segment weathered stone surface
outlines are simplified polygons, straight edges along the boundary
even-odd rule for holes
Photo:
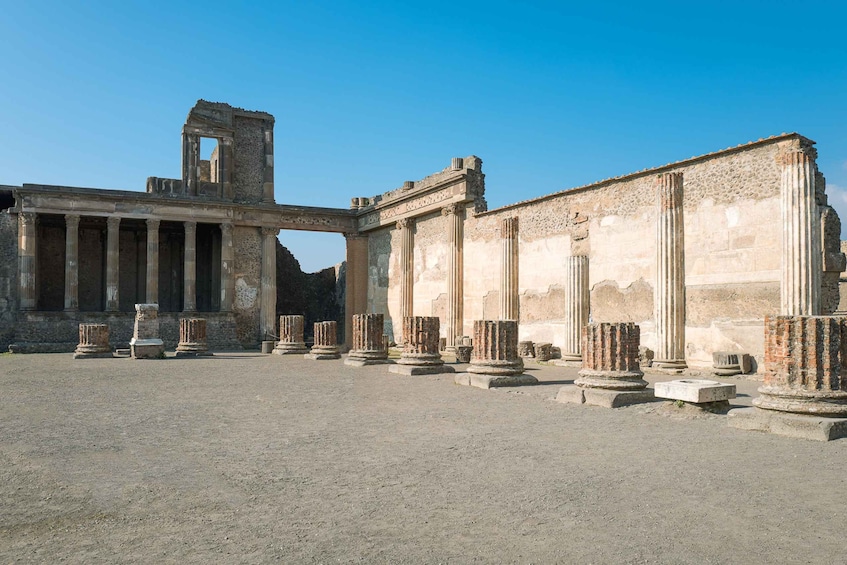
[[[472,355],[473,347],[468,345],[460,345],[456,347],[456,363],[470,363]]]
[[[468,372],[471,373],[498,376],[510,376],[522,374],[524,369],[523,359],[519,357],[517,349],[518,325],[515,320],[475,320],[474,325],[474,347]]]
[[[531,341],[518,341],[518,356],[525,358],[530,357],[530,358],[535,356],[534,343]]]
[[[775,316],[766,318],[764,384],[759,390],[760,396],[752,401],[755,406],[764,409],[822,416],[847,416],[847,318],[818,316]]]
[[[455,384],[467,386],[473,386],[478,388],[487,389],[503,387],[511,387],[535,385],[538,384],[538,380],[533,376],[526,374],[498,376],[494,375],[467,373],[461,373],[456,375],[454,380]]]
[[[683,174],[679,172],[659,174],[656,181],[657,189],[657,259],[656,302],[657,347],[653,367],[671,369],[682,369],[686,367],[685,358],[685,276],[683,198]]]
[[[752,368],[752,360],[749,354],[737,352],[718,351],[713,353],[713,372],[718,375],[723,376],[729,376],[750,373]]]
[[[437,317],[410,316],[403,319],[403,336],[404,348],[398,363],[402,365],[429,366],[439,366],[443,364],[439,351],[439,339],[440,323]]]
[[[546,343],[540,342],[534,344],[534,356],[537,361],[549,361],[552,357],[552,343]]]
[[[640,368],[638,358],[640,342],[640,330],[638,325],[631,323],[591,323],[583,327],[583,367],[579,373],[579,378],[575,380],[575,384],[584,388],[597,388],[613,390],[643,390],[647,385]]]
[[[356,366],[387,363],[388,353],[385,347],[383,332],[384,324],[384,318],[382,314],[357,314],[352,317],[352,348],[345,360],[345,364]]]
[[[341,356],[339,351],[337,339],[337,321],[324,321],[314,323],[314,331],[315,341],[309,353],[305,354],[303,357],[314,360],[319,360],[340,359]]]
[[[766,432],[783,436],[819,441],[829,441],[847,437],[847,418],[835,417],[824,417],[767,410],[751,407],[730,410],[727,414],[728,425],[733,428]]]
[[[213,355],[208,351],[207,338],[207,327],[206,320],[202,318],[184,318],[180,320],[180,341],[176,349],[176,356],[180,357],[187,356],[208,356]]]
[[[108,358],[112,357],[112,353],[109,341],[109,326],[106,324],[79,324],[79,343],[74,352],[73,359],[90,358]]]
[[[565,403],[586,404],[606,408],[617,408],[629,405],[655,401],[653,389],[633,390],[613,390],[594,388],[586,388],[575,385],[565,385],[559,391],[556,398],[557,402]]]
[[[282,355],[291,354],[304,354],[308,352],[304,339],[304,316],[300,315],[284,315],[279,317],[279,327],[280,339],[273,351],[274,354]]]
[[[159,333],[158,304],[135,304],[136,313],[133,336],[130,342],[131,356],[136,359],[159,359],[164,358],[164,345]]]
[[[697,379],[682,379],[671,381],[654,383],[654,393],[656,397],[695,403],[704,403],[728,400],[736,397],[736,386],[732,384],[721,383],[716,381]]]

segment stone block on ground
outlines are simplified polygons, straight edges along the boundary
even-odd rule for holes
[[[556,396],[556,402],[568,403],[585,404],[607,408],[617,408],[634,404],[653,402],[656,400],[652,389],[647,389],[627,391],[590,388],[585,388],[574,385],[564,385]]]
[[[511,387],[535,385],[538,384],[538,380],[533,376],[524,374],[518,375],[500,376],[494,375],[467,373],[458,373],[453,381],[457,384],[485,389],[504,387]]]
[[[654,383],[655,397],[694,403],[707,403],[728,400],[736,397],[736,385],[721,383],[717,381],[697,379],[682,379],[671,381]]]
[[[790,413],[749,407],[732,409],[727,413],[727,422],[730,427],[746,430],[760,431],[782,436],[818,441],[829,441],[847,437],[847,418],[825,417]]]
[[[455,371],[450,365],[432,365],[428,366],[414,365],[392,364],[389,368],[389,372],[396,374],[407,376],[412,376],[436,374],[447,373],[454,373]]]

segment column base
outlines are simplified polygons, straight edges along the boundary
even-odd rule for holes
[[[472,361],[466,372],[481,375],[486,375],[502,377],[515,376],[523,375],[524,367],[523,359],[519,358],[514,361],[499,360],[485,361]]]
[[[305,342],[297,342],[287,343],[279,342],[272,351],[272,353],[278,355],[301,354],[305,354],[309,352],[309,348],[305,346]]]
[[[415,354],[403,353],[397,363],[401,365],[420,366],[440,366],[444,364],[444,362],[440,355],[436,354]]]
[[[670,360],[662,360],[653,358],[651,368],[672,374],[676,374],[680,373],[688,367],[684,359]]]
[[[656,400],[652,389],[629,391],[614,390],[591,388],[585,388],[574,385],[567,385],[560,388],[556,398],[556,402],[565,403],[585,404],[607,408],[617,408],[629,405],[652,402]]]
[[[847,417],[847,391],[829,391],[825,392],[813,391],[802,391],[770,386],[763,386],[758,389],[760,396],[753,400],[754,406],[763,409],[816,416],[833,417]]]
[[[112,358],[114,354],[110,351],[100,352],[83,352],[75,351],[73,354],[73,359],[79,359],[102,358]]]
[[[727,422],[730,427],[746,430],[760,431],[782,436],[818,441],[829,441],[847,437],[847,418],[839,418],[815,416],[780,412],[753,407],[732,409],[727,414]]]
[[[175,357],[196,357],[211,356],[213,355],[206,347],[186,346],[179,345],[176,349]]]
[[[599,371],[587,369],[583,369],[579,371],[579,377],[574,382],[574,384],[584,388],[597,389],[603,389],[617,391],[635,391],[644,390],[647,386],[647,381],[643,380],[643,373],[640,371]]]
[[[455,372],[454,368],[443,364],[437,365],[420,365],[398,364],[392,364],[388,370],[392,373],[407,376],[429,375],[432,374],[451,373]]]
[[[523,374],[501,376],[486,374],[461,373],[456,375],[454,380],[455,384],[467,386],[471,386],[484,389],[503,387],[529,386],[538,384],[538,380],[534,376]]]

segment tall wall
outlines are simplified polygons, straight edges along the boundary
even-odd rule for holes
[[[239,116],[235,116],[233,120],[234,132],[234,167],[233,176],[234,198],[236,202],[254,203],[263,201],[263,176],[265,153],[265,147],[263,133],[263,120]]]
[[[18,286],[17,223],[17,216],[9,214],[7,210],[1,210],[0,215],[0,351],[6,351],[10,343],[14,342],[14,326],[17,309]]]

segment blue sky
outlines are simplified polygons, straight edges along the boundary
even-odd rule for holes
[[[0,184],[44,183],[144,191],[146,176],[179,177],[180,127],[198,97],[275,114],[276,202],[347,208],[350,197],[376,195],[444,168],[453,156],[478,155],[483,159],[490,208],[794,130],[818,142],[819,166],[827,177],[830,200],[847,223],[847,42],[844,38],[847,10],[842,2],[541,2],[519,3],[477,2],[253,2],[24,2],[0,0],[0,34],[4,55],[0,63]],[[344,260],[344,243],[341,235],[283,231],[280,237],[309,272]]]

